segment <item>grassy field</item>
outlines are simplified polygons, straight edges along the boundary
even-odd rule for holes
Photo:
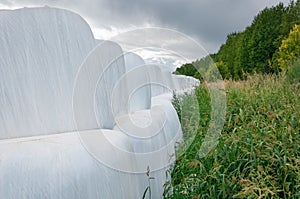
[[[204,86],[200,86],[195,92],[199,102],[199,110],[201,117],[197,127],[194,122],[185,124],[183,128],[184,134],[188,134],[192,131],[196,131],[197,135],[193,142],[186,152],[178,158],[174,168],[171,172],[172,180],[166,184],[165,191],[174,190],[171,195],[166,194],[165,198],[174,199],[187,198],[191,199],[206,198],[300,198],[300,83],[287,83],[283,77],[269,76],[254,76],[245,81],[238,82],[226,81],[226,89],[227,107],[225,124],[217,147],[204,158],[198,158],[196,154],[200,147],[210,119],[210,99],[208,89]],[[191,98],[187,95],[181,99],[177,99],[173,102],[179,113],[181,105],[188,102]],[[187,122],[190,118],[182,118]]]

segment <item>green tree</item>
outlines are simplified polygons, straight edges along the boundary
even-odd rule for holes
[[[287,71],[294,62],[298,59],[299,59],[300,53],[300,26],[298,25],[294,25],[293,29],[291,30],[289,35],[288,38],[283,40],[281,45],[279,48],[279,56],[278,63],[281,68],[283,71]]]
[[[250,66],[250,71],[253,71],[261,73],[270,73],[274,72],[271,67],[271,63],[273,55],[279,47],[279,44],[275,42],[280,36],[280,30],[282,21],[285,11],[285,6],[281,3],[276,6],[271,8],[267,8],[262,11],[254,20],[252,24],[253,28],[250,39],[248,44],[250,48],[249,56]]]
[[[179,68],[176,69],[175,74],[180,74],[190,76],[196,75],[194,74],[198,71],[197,70],[194,66],[193,64],[187,63],[189,64],[185,64]]]
[[[196,67],[197,70],[191,69],[191,65],[185,65],[176,71],[183,74],[192,76],[201,79],[201,75],[206,74],[207,70],[211,63],[210,57],[214,60],[223,78],[242,79],[244,79],[244,74],[263,73],[278,73],[280,68],[285,68],[278,65],[283,65],[284,60],[288,60],[283,53],[285,49],[281,46],[285,40],[289,37],[289,32],[295,24],[300,24],[300,0],[292,1],[286,8],[283,3],[280,3],[276,6],[262,10],[254,19],[251,25],[242,32],[234,32],[228,35],[225,43],[219,49],[218,53],[205,57],[192,63],[192,65]],[[292,44],[289,44],[289,48],[291,48]]]

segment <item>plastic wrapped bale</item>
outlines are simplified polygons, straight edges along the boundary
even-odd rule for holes
[[[151,90],[149,82],[150,82],[150,78],[148,73],[144,72],[145,64],[145,62],[141,57],[134,53],[130,52],[124,54],[125,63],[126,69],[126,74],[124,74],[122,78],[118,83],[117,87],[126,82],[128,91],[128,96],[125,96],[126,99],[128,99],[128,112],[133,112],[138,110],[149,109],[150,109],[151,105]]]
[[[135,75],[127,75],[127,67],[123,52],[118,44],[107,41],[95,41],[87,24],[80,16],[64,10],[47,8],[35,8],[1,12],[0,23],[1,29],[0,42],[2,46],[0,50],[1,86],[0,105],[1,109],[0,126],[1,133],[0,138],[0,198],[141,198],[144,191],[150,185],[153,198],[162,198],[166,170],[174,160],[174,142],[181,137],[181,130],[177,115],[171,103],[171,95],[159,87],[152,87],[153,82],[161,83],[163,75],[160,68],[136,68],[138,72],[131,73],[140,75],[151,86],[144,90],[140,90],[135,100],[141,99],[143,91],[146,96],[141,106],[134,107],[133,125],[126,120],[119,121],[122,128],[115,127],[120,118],[128,118],[128,96],[132,91],[133,85],[140,82]],[[149,112],[153,112],[152,124],[139,128],[149,120],[142,115]],[[155,179],[149,184],[148,170]],[[133,65],[140,62],[136,56]],[[122,79],[125,83],[116,86]],[[144,107],[151,109],[137,110]]]
[[[0,98],[0,139],[58,133],[76,130],[73,120],[72,99],[73,83],[75,79],[79,66],[87,54],[95,45],[94,39],[91,31],[87,23],[79,16],[73,13],[64,10],[47,8],[31,8],[11,11],[0,12],[0,82],[1,87]]]

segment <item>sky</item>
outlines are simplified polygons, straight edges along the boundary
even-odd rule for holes
[[[282,2],[287,5],[291,0],[0,0],[0,9],[12,9],[24,7],[45,6],[57,7],[67,9],[75,12],[79,14],[88,22],[91,27],[95,37],[99,39],[109,39],[125,32],[141,28],[158,27],[177,31],[192,38],[203,47],[204,51],[208,53],[213,53],[217,52],[222,43],[226,42],[226,37],[229,33],[243,30],[250,25],[255,15],[266,7],[270,7]],[[154,49],[138,53],[144,58],[150,60],[158,59],[161,50]],[[174,57],[165,55],[169,53],[161,53],[163,59],[167,62],[177,65],[183,64],[184,60],[175,62]],[[192,51],[191,47],[183,44],[182,48]],[[206,55],[202,52],[198,52],[197,57],[200,58]],[[163,41],[158,38],[158,43]]]

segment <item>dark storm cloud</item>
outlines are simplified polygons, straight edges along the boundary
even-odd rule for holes
[[[149,25],[175,29],[198,39],[208,51],[213,52],[217,51],[222,42],[226,40],[226,35],[234,31],[240,31],[250,24],[254,16],[261,10],[267,6],[275,5],[281,0],[189,0],[100,0],[21,0],[0,0],[0,4],[5,5],[25,6],[40,5],[38,6],[46,5],[59,7],[72,10],[80,14],[91,24],[93,28],[103,28],[110,32],[112,28],[117,29],[125,29],[131,27],[139,27]],[[283,0],[287,4],[290,0]]]
[[[225,40],[226,35],[234,31],[240,31],[250,24],[254,16],[265,7],[277,4],[278,0],[271,1],[251,0],[167,0],[162,1],[148,0],[133,0],[119,1],[103,0],[101,1],[93,1],[94,15],[92,19],[96,21],[97,20],[102,23],[109,21],[112,26],[121,27],[125,27],[129,25],[141,26],[145,23],[151,24],[157,26],[172,28],[197,38],[203,43],[205,44],[209,51],[215,51],[218,46]],[[104,16],[101,14],[102,10],[110,11]],[[104,20],[100,20],[102,16]]]

